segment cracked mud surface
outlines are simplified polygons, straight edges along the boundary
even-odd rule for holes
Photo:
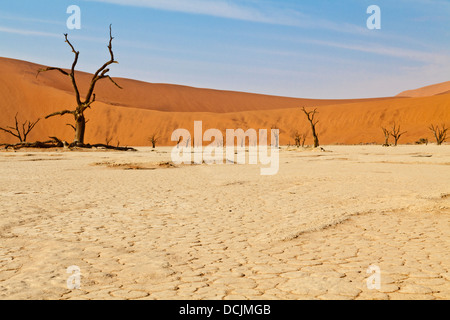
[[[259,176],[259,166],[208,165],[159,168],[152,170],[121,170],[121,163],[147,167],[170,160],[170,148],[160,148],[158,152],[120,153],[48,153],[0,152],[0,299],[398,299],[450,299],[450,187],[448,183],[450,151],[448,146],[405,146],[389,149],[373,146],[332,146],[328,154],[313,151],[281,150],[280,172],[274,176]],[[74,265],[81,269],[81,289],[67,289],[67,268]],[[377,265],[381,272],[381,288],[369,290],[367,286],[368,267]],[[112,167],[92,165],[96,163],[112,163]]]

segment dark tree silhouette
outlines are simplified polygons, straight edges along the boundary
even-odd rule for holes
[[[301,144],[301,139],[300,135],[298,131],[295,131],[292,136],[294,139],[296,147],[299,148]]]
[[[299,148],[300,146],[303,147],[305,146],[306,138],[307,140],[308,133],[306,132],[302,134],[301,134],[297,131],[295,131],[292,136],[294,139],[296,147]]]
[[[77,64],[80,52],[76,51],[74,47],[68,39],[68,35],[64,33],[65,41],[70,47],[75,56],[70,72],[65,71],[61,68],[52,67],[48,67],[44,69],[40,69],[38,73],[55,70],[70,78],[75,93],[76,101],[76,106],[75,110],[64,110],[56,112],[46,116],[45,119],[58,115],[62,116],[63,115],[70,114],[74,116],[75,122],[75,138],[73,144],[82,146],[84,143],[86,121],[84,113],[95,101],[95,94],[94,92],[97,82],[104,79],[108,79],[116,86],[121,89],[123,89],[107,74],[110,70],[108,67],[112,64],[118,63],[114,58],[114,54],[112,48],[112,29],[110,24],[110,38],[108,48],[110,56],[110,60],[103,64],[95,73],[92,78],[86,95],[84,99],[81,98],[75,75],[75,68]]]
[[[385,141],[383,145],[383,147],[389,147],[389,141],[390,133],[388,129],[384,127],[382,127],[382,131],[383,131],[385,137]]]
[[[9,126],[4,128],[0,126],[0,130],[1,130],[12,135],[17,138],[18,138],[21,143],[26,142],[28,134],[32,131],[35,126],[40,120],[41,119],[38,119],[34,122],[26,121],[21,125],[22,129],[21,131],[19,127],[18,118],[17,120],[18,113],[16,113],[15,118],[15,126],[13,127]]]
[[[279,134],[280,134],[278,130],[278,132],[274,131],[275,142],[274,147],[277,148],[279,147]],[[279,130],[278,126],[275,124],[271,126],[271,129],[276,130],[278,129]],[[250,140],[249,143],[250,145]]]
[[[400,132],[400,125],[397,127],[395,123],[394,124],[392,130],[390,133],[394,139],[394,146],[397,146],[398,144],[398,142],[401,136],[407,132]]]
[[[316,130],[316,126],[319,121],[314,119],[316,118],[315,117],[318,112],[317,113],[317,109],[312,110],[314,111],[310,111],[308,112],[303,106],[302,111],[304,112],[308,119],[311,125],[312,133],[314,141],[314,148],[320,147],[319,146],[319,142],[318,135]]]
[[[150,136],[149,140],[152,144],[152,148],[154,149],[156,148],[156,144],[159,139],[159,136],[155,133],[154,133]]]
[[[442,145],[445,141],[447,138],[447,133],[448,129],[444,123],[441,127],[432,125],[428,128],[434,133],[436,139],[437,145]]]
[[[301,146],[304,147],[305,145],[306,140],[308,136],[308,133],[306,132],[302,134],[301,137]]]

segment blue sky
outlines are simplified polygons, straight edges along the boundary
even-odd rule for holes
[[[70,67],[73,56],[64,39],[63,33],[68,33],[72,44],[81,52],[78,70],[93,72],[107,59],[108,26],[112,22],[114,39],[113,45],[116,57],[120,64],[112,66],[110,74],[114,77],[125,77],[156,83],[170,83],[209,88],[308,98],[356,98],[394,95],[404,90],[450,80],[450,0],[306,0],[302,1],[284,0],[127,0],[16,0],[0,2],[0,56],[26,60],[50,66]],[[66,22],[70,15],[65,12],[70,5],[78,5],[81,10],[81,30],[67,30]],[[369,30],[365,24],[370,15],[366,12],[369,5],[378,5],[381,9],[381,30]]]

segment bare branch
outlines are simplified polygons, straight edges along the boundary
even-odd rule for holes
[[[37,119],[35,122],[25,121],[22,125],[22,133],[19,128],[18,118],[17,120],[18,113],[16,113],[15,118],[15,127],[7,126],[9,127],[4,128],[0,127],[0,130],[10,134],[15,137],[18,138],[21,143],[26,142],[27,137],[30,132],[32,131],[35,126],[40,120],[41,119]]]
[[[108,75],[105,77],[107,78],[116,86],[120,89],[124,89],[119,85]]]
[[[79,89],[78,88],[75,77],[75,68],[77,64],[80,52],[75,50],[75,49],[68,39],[68,35],[66,32],[64,35],[65,37],[65,41],[70,47],[75,56],[74,59],[73,64],[72,62],[71,72],[69,73],[64,70],[60,68],[52,67],[46,67],[48,68],[38,70],[36,77],[42,72],[52,71],[54,70],[58,71],[64,75],[68,76],[71,78],[72,84],[73,87],[75,92],[77,104],[81,104]]]
[[[21,140],[20,135],[16,134],[10,130],[9,130],[5,128],[0,127],[0,131],[1,130],[14,136],[15,137],[19,138],[20,141],[20,138]]]
[[[28,135],[39,121],[40,121],[40,118],[39,118],[34,122],[32,122],[28,121],[27,129],[25,129],[26,122],[22,124],[23,134],[23,140],[25,143]]]
[[[66,114],[70,114],[74,115],[76,111],[64,110],[63,111],[55,112],[51,114],[46,116],[45,119],[47,119],[54,116],[59,115],[61,116]]]
[[[78,88],[75,77],[75,68],[77,64],[80,52],[75,50],[75,49],[68,39],[68,33],[64,34],[65,38],[65,42],[71,47],[72,51],[74,54],[75,55],[71,70],[71,72],[69,76],[71,77],[72,83],[73,86],[75,91],[77,103],[80,104],[81,102],[80,98],[80,94]]]
[[[66,125],[71,127],[74,131],[76,131],[76,127],[74,125],[70,124],[66,124]],[[85,124],[89,122],[89,119],[85,121]]]
[[[64,34],[65,38],[65,42],[69,44],[68,45],[71,47],[73,53],[77,54],[78,53],[78,54],[80,53],[75,50],[75,49],[68,39],[68,34],[66,33]]]
[[[110,25],[110,38],[108,46],[109,54],[110,52],[110,60],[105,63],[104,65],[99,68],[93,76],[91,82],[88,92],[85,99],[85,102],[90,101],[95,88],[96,83],[100,80],[105,78],[109,78],[117,87],[122,88],[116,84],[109,75],[106,75],[107,72],[109,72],[108,66],[115,63],[119,63],[118,62],[114,60],[114,54],[112,48],[112,41],[115,37],[112,37],[112,25]]]
[[[91,104],[96,101],[96,96],[94,93],[91,101],[90,101],[82,107],[82,112],[83,112],[88,108],[90,108]]]
[[[67,76],[69,76],[69,73],[68,73],[62,69],[60,68],[52,67],[48,67],[44,69],[39,69],[36,76],[37,78],[41,72],[53,71],[54,70],[58,71],[63,74]]]

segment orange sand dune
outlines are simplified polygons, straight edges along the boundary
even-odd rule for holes
[[[169,112],[209,112],[220,113],[257,110],[264,110],[290,108],[295,108],[300,105],[313,106],[370,101],[374,99],[344,100],[332,100],[302,99],[237,92],[195,88],[185,86],[165,84],[156,84],[121,78],[114,79],[124,90],[117,89],[111,82],[104,80],[96,85],[96,100],[112,105],[116,105]],[[4,58],[0,58],[0,65],[5,73],[16,74],[21,74],[20,81],[55,89],[71,94],[73,93],[72,85],[68,78],[56,71],[42,73],[36,79],[37,71],[44,66],[22,61]],[[84,72],[77,72],[76,76],[82,96],[87,91],[92,75]]]
[[[193,132],[193,124],[195,120],[203,120],[203,129],[216,128],[221,130],[241,128],[245,130],[249,128],[260,129],[276,126],[280,129],[280,140],[282,144],[295,143],[292,135],[294,131],[309,132],[308,124],[300,110],[299,106],[317,106],[320,113],[318,127],[321,144],[335,144],[382,143],[383,137],[380,127],[390,125],[396,120],[408,133],[401,138],[401,143],[413,142],[421,138],[432,138],[431,132],[426,128],[432,123],[450,123],[450,94],[419,98],[391,98],[348,100],[319,100],[290,98],[235,92],[201,89],[182,86],[146,83],[127,79],[115,79],[124,89],[120,90],[107,81],[100,83],[96,92],[98,101],[85,113],[88,119],[86,141],[93,143],[104,143],[107,139],[113,144],[140,146],[149,145],[148,138],[154,132],[160,136],[159,145],[174,145],[170,140],[172,132],[178,128],[185,128]],[[19,111],[19,120],[43,118],[48,114],[62,109],[73,108],[74,100],[69,79],[55,71],[41,74],[36,78],[36,72],[41,66],[27,62],[4,58],[0,58],[0,127],[13,124],[15,114]],[[29,137],[29,141],[45,140],[50,136],[55,136],[68,141],[73,141],[73,129],[65,124],[73,123],[73,118],[68,115],[40,121]],[[77,73],[81,91],[85,90],[90,76],[84,73]],[[14,142],[16,139],[0,131],[0,142]]]
[[[399,94],[398,97],[423,97],[450,93],[450,81],[446,82],[445,82],[428,86],[424,87],[418,89],[405,91]]]

